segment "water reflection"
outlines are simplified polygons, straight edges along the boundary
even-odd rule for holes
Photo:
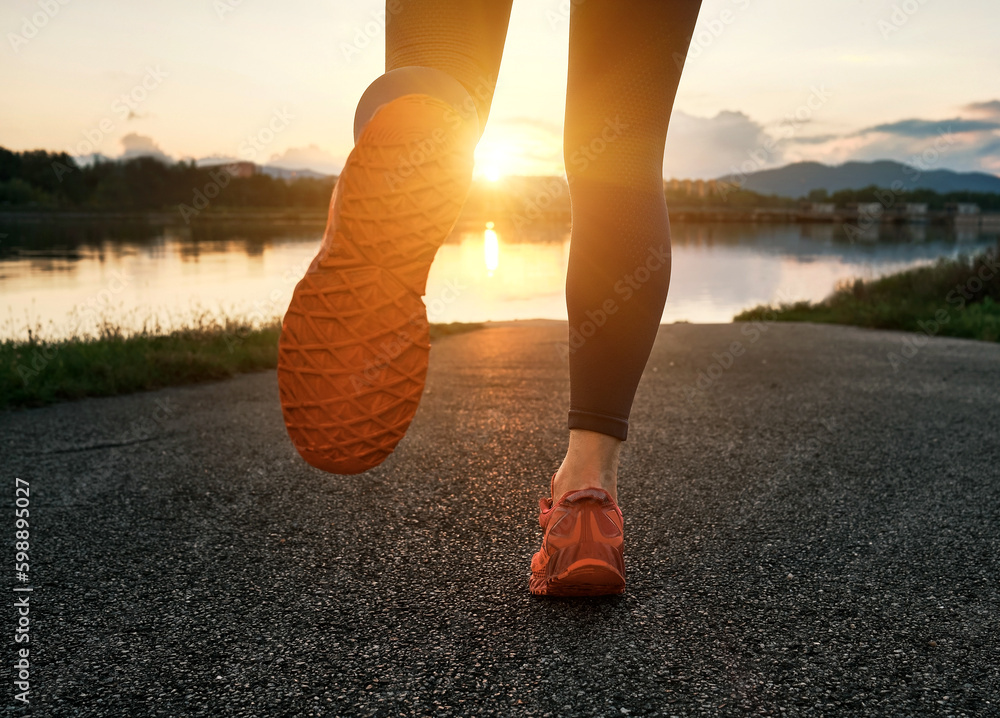
[[[485,263],[490,276],[492,276],[494,271],[499,267],[499,241],[495,231],[493,222],[487,222],[484,234],[484,247]]]
[[[318,248],[323,226],[291,223],[210,224],[187,227],[144,221],[82,221],[0,224],[0,275],[2,335],[19,335],[26,325],[42,324],[49,336],[88,330],[91,325],[66,320],[73,311],[103,316],[131,330],[154,320],[164,327],[182,325],[200,310],[263,319],[282,315],[295,285]],[[879,228],[849,236],[836,225],[678,224],[673,225],[673,270],[664,321],[727,322],[740,310],[761,302],[822,299],[841,281],[855,277],[873,277],[946,256],[977,251],[997,242],[996,234],[923,225]],[[565,228],[551,227],[517,231],[499,226],[478,225],[457,230],[440,250],[427,284],[428,307],[433,301],[432,321],[474,321],[566,317],[564,290],[570,238]]]

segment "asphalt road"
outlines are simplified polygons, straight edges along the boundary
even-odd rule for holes
[[[625,519],[627,588],[625,596],[584,600],[532,598],[528,592],[529,559],[540,541],[536,504],[561,456],[568,389],[563,323],[519,323],[441,339],[434,346],[427,392],[410,433],[387,463],[363,476],[339,477],[316,471],[299,460],[283,429],[274,374],[0,415],[9,559],[14,560],[14,477],[30,482],[30,644],[8,644],[4,662],[11,667],[18,647],[30,646],[30,709],[18,708],[8,679],[4,706],[35,715],[226,716],[303,715],[383,716],[1000,715],[1000,345],[849,328],[806,325],[664,325],[636,400],[619,487]],[[12,638],[19,618],[11,607],[4,619]],[[730,362],[724,353],[735,341],[743,351]]]

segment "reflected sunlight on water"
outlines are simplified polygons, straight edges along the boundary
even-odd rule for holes
[[[484,234],[484,247],[485,263],[490,275],[499,267],[499,243],[497,235],[494,230],[494,222],[488,222]]]
[[[283,315],[293,289],[319,247],[320,228],[219,226],[193,234],[184,228],[145,225],[138,227],[105,223],[94,228],[43,226],[3,226],[8,236],[0,253],[0,320],[3,336],[22,335],[25,326],[41,323],[48,337],[93,331],[99,318],[107,318],[127,329],[140,329],[144,322],[157,321],[164,328],[184,325],[199,310],[264,321]],[[918,227],[882,242],[850,243],[831,225],[773,225],[679,224],[673,227],[673,270],[664,321],[727,322],[742,309],[762,302],[823,299],[839,281],[855,277],[872,277],[936,259],[979,250],[996,243],[996,234],[955,235],[942,228]],[[432,322],[504,320],[535,318],[566,319],[564,289],[570,237],[565,229],[514,231],[482,226],[455,233],[442,247],[428,279],[426,301]]]

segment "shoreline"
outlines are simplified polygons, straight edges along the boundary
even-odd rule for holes
[[[930,212],[924,216],[888,215],[875,219],[869,216],[859,216],[855,211],[817,212],[805,209],[759,207],[725,207],[684,205],[668,202],[669,219],[675,224],[735,223],[774,225],[799,225],[828,224],[851,228],[854,232],[864,233],[873,229],[889,227],[950,226],[958,230],[1000,231],[1000,213],[985,213],[964,218],[945,212]],[[0,223],[34,223],[72,221],[119,221],[185,227],[201,224],[238,223],[243,222],[299,225],[325,227],[328,216],[327,210],[285,209],[278,208],[257,210],[240,208],[206,209],[187,222],[177,211],[117,211],[95,210],[24,210],[0,208]],[[478,228],[491,221],[499,228],[516,230],[526,227],[570,227],[570,217],[568,211],[518,215],[497,216],[479,211],[468,211],[461,214],[455,229]]]
[[[229,378],[241,374],[274,369],[277,365],[279,322],[257,327],[244,322],[227,319],[215,319],[205,325],[160,333],[143,332],[128,334],[114,327],[103,329],[101,336],[50,340],[31,337],[26,340],[0,339],[0,410],[36,407],[90,397],[112,396]],[[430,324],[431,340],[482,329],[483,323]]]

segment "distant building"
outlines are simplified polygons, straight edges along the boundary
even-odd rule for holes
[[[853,211],[858,219],[876,219],[880,218],[884,211],[883,205],[878,202],[862,202],[860,203],[851,203],[847,205],[848,209]]]
[[[949,214],[958,216],[979,215],[981,210],[977,203],[949,203],[944,207]]]
[[[835,203],[823,202],[804,202],[802,205],[802,209],[812,214],[831,215],[835,213],[836,207]]]
[[[985,230],[1000,230],[1000,213],[984,213],[980,215],[981,221],[981,228]]]
[[[910,203],[904,202],[893,205],[886,214],[888,220],[897,223],[925,223],[929,220],[927,203]]]
[[[798,219],[801,221],[812,222],[830,222],[834,221],[836,212],[836,204],[827,202],[819,202],[801,201],[799,205]]]
[[[928,210],[928,203],[902,203],[899,209],[900,213],[910,217],[926,217]]]
[[[945,205],[945,210],[948,216],[954,225],[963,229],[976,229],[980,227],[982,217],[980,207],[974,203],[949,203]]]

